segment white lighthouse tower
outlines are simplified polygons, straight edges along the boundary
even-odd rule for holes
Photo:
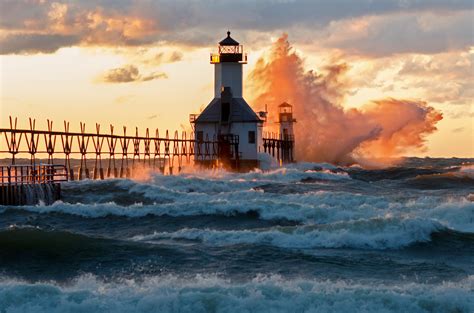
[[[195,138],[198,143],[206,139],[218,141],[219,149],[219,161],[232,167],[237,166],[241,170],[245,170],[258,167],[258,148],[262,143],[262,132],[263,122],[243,98],[243,64],[247,64],[247,57],[243,50],[243,46],[231,37],[228,30],[226,38],[219,42],[218,53],[212,53],[210,57],[210,63],[214,65],[214,98],[199,116],[190,121],[194,124]]]

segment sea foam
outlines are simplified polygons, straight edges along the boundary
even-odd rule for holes
[[[474,299],[471,292],[474,287],[474,277],[471,276],[457,283],[444,283],[436,285],[409,283],[392,286],[377,282],[357,283],[341,280],[337,281],[296,279],[288,280],[278,276],[258,276],[249,281],[235,282],[213,275],[189,277],[179,277],[171,275],[149,277],[140,282],[133,280],[120,279],[106,283],[91,275],[85,275],[66,285],[46,282],[33,284],[14,280],[0,279],[0,312],[35,312],[39,313],[96,312],[163,312],[190,312],[194,313],[207,312],[387,312],[472,312],[474,308]]]

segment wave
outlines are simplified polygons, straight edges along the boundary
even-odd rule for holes
[[[474,299],[471,292],[474,287],[474,277],[470,276],[461,281],[441,283],[437,285],[414,283],[407,283],[394,286],[376,282],[357,283],[343,280],[334,281],[301,279],[284,279],[278,275],[258,276],[249,281],[234,282],[212,275],[188,277],[166,276],[152,276],[140,281],[129,279],[119,279],[113,282],[104,282],[91,275],[84,275],[67,285],[60,285],[51,282],[29,283],[11,279],[0,279],[0,312],[46,312],[50,313],[67,312],[173,312],[345,312],[472,312],[474,308]]]
[[[403,217],[420,218],[435,221],[447,227],[457,231],[474,232],[474,203],[463,197],[444,198],[429,196],[394,200],[386,196],[373,196],[343,192],[318,191],[301,194],[271,194],[256,190],[245,190],[213,195],[196,193],[192,194],[183,194],[175,198],[171,203],[135,204],[126,206],[113,203],[76,204],[57,202],[50,206],[42,205],[33,206],[9,207],[8,210],[24,210],[43,214],[54,213],[60,213],[79,216],[87,218],[96,218],[108,216],[143,217],[148,215],[177,217],[182,216],[218,215],[231,217],[242,214],[251,214],[262,220],[287,221],[308,224],[322,224],[390,216],[395,217]]]
[[[466,197],[459,199],[449,199],[443,203],[438,203],[427,201],[427,206],[421,209],[419,208],[420,204],[413,202],[408,205],[408,209],[418,216],[424,218],[428,218],[436,221],[442,224],[446,227],[457,231],[469,233],[474,233],[474,202],[470,201]]]
[[[361,220],[346,222],[339,222],[325,225],[281,226],[263,229],[243,230],[184,229],[173,232],[156,232],[149,235],[133,237],[131,240],[149,242],[172,239],[177,240],[196,240],[209,245],[226,246],[240,244],[268,245],[282,248],[301,249],[326,248],[345,248],[368,249],[400,249],[416,243],[429,242],[433,233],[447,230],[438,223],[428,220],[416,219],[374,218],[367,220]]]
[[[459,166],[435,167],[424,168],[422,167],[394,167],[382,169],[371,170],[355,167],[344,169],[352,179],[368,182],[374,182],[384,180],[388,180],[403,181],[404,185],[410,187],[420,189],[444,189],[465,188],[474,186],[474,165],[457,165]]]
[[[259,187],[270,184],[281,184],[285,182],[297,182],[308,179],[329,181],[344,180],[349,179],[347,174],[336,174],[310,171],[300,172],[295,169],[287,169],[283,168],[268,172],[257,172],[242,174],[235,174],[221,173],[217,176],[193,174],[185,174],[173,176],[154,175],[150,181],[143,182],[113,179],[102,181],[83,181],[64,184],[62,191],[62,200],[67,203],[94,204],[99,203],[113,203],[123,206],[129,206],[137,204],[150,205],[189,201],[204,201],[214,198],[218,200],[230,198],[254,191],[264,191]]]
[[[159,173],[153,173],[148,180],[143,181],[124,179],[108,179],[104,181],[99,181],[87,180],[65,184],[65,190],[78,191],[92,191],[96,189],[101,192],[113,192],[119,190],[126,190],[137,187],[144,186],[167,193],[172,192],[190,193],[191,192],[216,194],[214,193],[230,192],[238,190],[246,190],[262,184],[276,182],[280,183],[285,182],[297,182],[303,179],[309,178],[338,181],[341,180],[350,180],[349,175],[345,172],[327,164],[299,164],[297,165],[274,169],[269,171],[256,170],[246,173],[235,173],[223,171],[218,171],[204,170],[187,173],[186,172],[175,175],[162,175]],[[144,190],[133,190],[141,193]]]
[[[472,171],[465,171],[461,170],[459,171],[451,172],[435,174],[427,175],[420,175],[410,179],[406,183],[408,186],[421,189],[449,189],[470,188],[474,188],[474,175]]]
[[[415,177],[421,175],[426,175],[441,174],[446,172],[447,170],[442,169],[424,168],[400,167],[394,167],[383,169],[371,170],[356,167],[348,169],[348,173],[351,178],[364,181],[371,182],[382,180],[402,180]]]
[[[8,229],[0,231],[0,255],[9,255],[18,251],[23,251],[27,254],[48,254],[60,256],[73,256],[77,252],[86,252],[91,255],[99,256],[108,254],[118,249],[127,253],[147,248],[147,244],[154,243],[169,245],[171,241],[191,240],[212,246],[229,246],[245,244],[249,245],[270,246],[289,249],[343,248],[381,250],[392,249],[402,249],[416,244],[429,243],[436,245],[443,245],[447,242],[456,243],[456,247],[472,248],[474,244],[474,233],[455,231],[433,220],[417,218],[408,218],[382,217],[376,218],[342,221],[326,224],[311,224],[292,226],[272,226],[264,228],[259,228],[239,230],[200,228],[183,228],[170,232],[156,231],[151,233],[130,237],[123,237],[119,240],[55,230],[46,230],[36,227],[19,227],[13,226]]]
[[[8,229],[0,231],[0,246],[1,250],[0,255],[6,255],[12,252],[14,254],[20,251],[26,254],[44,253],[58,256],[63,255],[73,256],[77,251],[86,251],[92,254],[98,253],[103,254],[113,248],[117,241],[109,239],[90,237],[85,235],[73,233],[65,231],[45,230],[38,227],[22,227],[12,226]]]
[[[93,273],[104,277],[118,273],[141,276],[143,272],[151,272],[155,271],[152,258],[154,252],[161,257],[176,257],[177,253],[172,247],[160,246],[153,246],[153,251],[150,251],[150,245],[136,242],[110,239],[64,231],[45,230],[34,228],[16,228],[0,231],[0,277],[2,273],[31,280],[52,279],[59,281],[68,281],[81,273]],[[0,295],[0,307],[2,302]]]
[[[140,254],[146,254],[149,248],[149,245],[127,240],[115,239],[57,230],[47,230],[36,227],[21,227],[13,226],[0,232],[0,267],[6,266],[7,270],[11,266],[13,262],[25,264],[29,264],[33,269],[25,268],[21,268],[21,272],[30,273],[36,275],[35,268],[44,266],[46,271],[61,275],[56,269],[48,266],[55,263],[62,264],[62,270],[65,272],[67,267],[74,268],[81,262],[95,262],[96,258],[105,257],[112,255],[120,255],[126,258],[132,258]],[[165,247],[154,247],[155,251],[157,249],[163,254],[167,253],[173,249]],[[46,264],[39,260],[47,260]]]
[[[127,206],[119,205],[113,202],[85,204],[81,203],[72,204],[59,201],[50,206],[43,205],[27,206],[16,208],[33,212],[46,213],[58,212],[92,218],[113,215],[135,217],[142,217],[150,214],[155,215],[185,216],[202,215],[227,215],[231,216],[237,213],[245,214],[251,212],[257,212],[262,219],[285,219],[299,221],[305,221],[312,220],[320,222],[336,219],[345,216],[349,218],[366,217],[379,207],[384,208],[390,207],[390,202],[384,198],[359,195],[347,193],[327,192],[323,191],[299,195],[291,194],[268,194],[258,190],[245,190],[213,195],[196,193],[190,194],[182,194],[173,199],[171,203],[156,203],[149,205],[139,203]]]

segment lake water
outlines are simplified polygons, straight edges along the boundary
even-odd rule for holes
[[[140,180],[115,180],[70,182],[63,185],[63,201],[48,205],[14,207],[0,206],[0,312],[322,312],[474,312],[474,159],[412,159],[397,167],[381,170],[367,170],[357,167],[344,168],[325,164],[300,163],[268,171],[241,174],[205,171],[185,173],[174,176],[153,174]]]

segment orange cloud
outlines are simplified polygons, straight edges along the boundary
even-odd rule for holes
[[[152,36],[158,34],[157,26],[155,21],[150,19],[146,19],[142,17],[131,16],[109,13],[100,8],[90,12],[88,12],[77,17],[85,22],[85,25],[74,24],[77,28],[76,31],[85,35],[82,44],[119,44],[134,45],[146,43],[152,41]]]

